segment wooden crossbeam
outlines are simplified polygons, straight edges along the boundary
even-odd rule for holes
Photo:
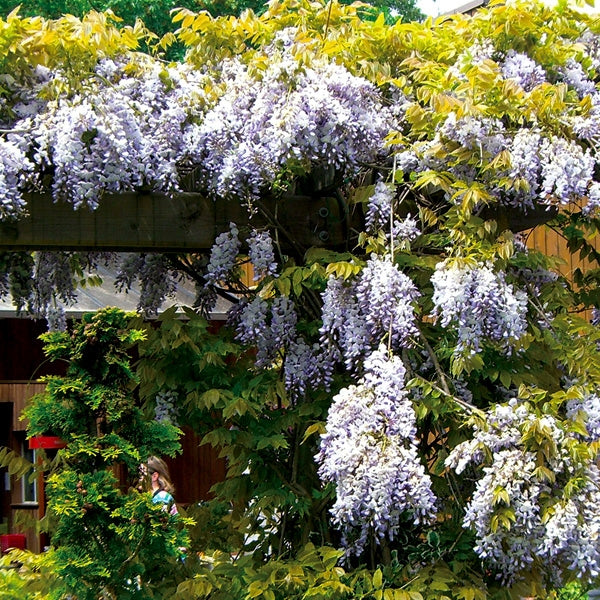
[[[247,209],[236,202],[214,202],[198,193],[185,192],[171,196],[155,193],[127,193],[104,196],[97,210],[81,209],[75,210],[66,203],[55,203],[49,194],[30,194],[27,198],[29,214],[17,222],[0,222],[0,250],[42,249],[183,252],[203,251],[211,248],[216,236],[229,228],[229,222],[258,228],[277,222],[285,233],[281,238],[283,245],[294,242],[304,247],[317,246],[339,246],[347,240],[348,216],[338,201],[332,197],[293,196],[277,200],[261,200],[261,208],[250,218]]]

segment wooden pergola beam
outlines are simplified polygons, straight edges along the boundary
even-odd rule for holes
[[[334,197],[293,196],[276,201],[272,199],[261,200],[260,207],[250,219],[246,208],[235,202],[214,202],[198,193],[184,192],[171,196],[155,193],[127,193],[104,196],[97,210],[81,209],[75,210],[67,203],[55,203],[49,194],[31,194],[26,197],[29,215],[16,222],[0,222],[0,250],[100,250],[123,251],[192,252],[210,249],[217,235],[229,229],[229,222],[259,228],[277,222],[301,247],[344,245],[348,231],[348,214]]]

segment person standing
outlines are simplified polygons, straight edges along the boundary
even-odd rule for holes
[[[168,467],[163,460],[155,456],[150,456],[146,464],[142,466],[141,471],[144,478],[152,493],[152,501],[156,504],[162,504],[169,513],[173,515],[178,513],[174,495],[175,491],[170,476]]]

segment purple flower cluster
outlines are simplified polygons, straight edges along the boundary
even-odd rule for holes
[[[164,66],[160,62],[140,57],[135,72],[125,60],[118,63],[106,58],[97,65],[97,77],[90,77],[79,92],[44,103],[26,93],[16,108],[21,117],[11,125],[24,133],[13,136],[22,151],[32,155],[35,166],[41,172],[51,172],[53,176],[52,191],[55,199],[64,199],[76,206],[97,207],[100,196],[106,192],[118,193],[147,185],[159,191],[171,192],[180,188],[178,168],[183,150],[183,130],[187,120],[196,117],[204,110],[205,102],[202,81],[204,76],[185,65]],[[61,79],[59,71],[50,78]]]
[[[481,118],[477,118],[469,116],[458,118],[455,113],[450,113],[440,129],[441,136],[458,144],[466,149],[473,150],[492,156],[496,156],[500,151],[506,147],[506,138],[503,125],[498,119]]]
[[[587,440],[595,442],[600,440],[600,396],[597,392],[593,393],[588,392],[580,398],[569,400],[566,407],[567,413],[567,417],[573,421],[580,417],[584,420],[586,428],[588,432]]]
[[[533,568],[540,569],[551,581],[561,585],[570,572],[576,574],[582,582],[591,581],[600,574],[600,523],[597,518],[600,507],[600,473],[594,459],[576,455],[570,449],[577,440],[576,435],[568,432],[552,415],[538,416],[527,403],[512,399],[509,403],[495,406],[488,414],[486,422],[475,426],[473,439],[459,444],[449,455],[446,464],[460,474],[470,462],[481,465],[481,478],[477,480],[475,490],[466,508],[463,526],[473,529],[476,535],[475,552],[490,565],[505,584],[511,584]],[[556,450],[545,452],[545,467],[552,475],[540,470],[540,463],[536,443],[543,443]],[[566,493],[565,487],[572,477],[580,482],[571,493]],[[532,431],[543,437],[543,442],[531,437]]]
[[[594,173],[595,160],[589,149],[585,150],[575,142],[560,138],[554,137],[542,141],[538,152],[541,165],[541,192],[546,195],[547,202],[552,203],[567,204],[585,195]]]
[[[25,210],[26,203],[22,195],[24,189],[33,177],[33,164],[19,147],[10,141],[0,140],[0,221],[15,219],[22,215]]]
[[[365,376],[358,384],[342,389],[335,397],[329,411],[325,433],[321,439],[320,450],[316,457],[321,480],[336,484],[336,500],[332,510],[333,522],[343,532],[343,540],[349,554],[361,554],[371,534],[378,543],[385,538],[393,539],[397,533],[402,515],[410,514],[415,524],[429,522],[436,517],[435,498],[431,490],[431,481],[419,459],[416,446],[416,431],[414,410],[404,386],[405,368],[399,357],[389,357],[384,348],[378,348],[365,362]]]
[[[271,276],[275,275],[277,268],[274,252],[272,239],[268,231],[258,231],[254,230],[247,241],[249,246],[249,258],[254,270],[254,280],[262,279],[267,276]]]
[[[208,282],[214,285],[228,281],[235,266],[236,262],[241,246],[241,242],[239,239],[239,231],[235,223],[230,223],[229,231],[221,233],[217,236],[211,249],[206,278]]]
[[[137,309],[148,315],[156,315],[167,297],[171,296],[175,293],[178,281],[171,269],[167,256],[162,254],[151,253],[149,254],[133,254],[125,256],[119,267],[116,280],[116,284],[119,291],[130,289],[135,282],[139,282],[140,288],[140,297]]]
[[[502,73],[505,78],[514,80],[527,92],[531,91],[534,87],[546,81],[546,75],[544,69],[527,55],[513,50],[509,50],[502,65]]]
[[[432,299],[434,306],[433,315],[439,318],[440,324],[444,327],[454,327],[458,338],[455,354],[477,354],[486,340],[497,344],[504,350],[510,353],[512,343],[520,338],[526,331],[527,295],[506,283],[503,272],[495,273],[488,265],[468,266],[449,265],[445,262],[438,264],[431,280],[434,290]]]
[[[392,204],[394,194],[393,187],[386,184],[382,181],[378,181],[375,185],[373,193],[369,198],[365,220],[365,224],[366,228],[369,233],[374,233],[389,226],[391,218],[391,214],[393,209]]]
[[[283,360],[283,370],[286,389],[293,400],[304,396],[309,389],[314,389],[322,385],[328,388],[331,383],[335,360],[329,348],[314,343],[311,347],[297,330],[298,318],[294,304],[288,297],[278,296],[269,302],[257,295],[249,302],[244,302],[233,317],[235,323],[237,340],[254,347],[256,351],[255,364],[257,368],[269,368],[278,360]]]
[[[597,93],[597,89],[595,83],[591,81],[588,75],[584,70],[582,64],[571,58],[569,58],[562,69],[561,69],[563,81],[575,89],[581,98],[587,95],[592,95]]]
[[[186,150],[192,162],[203,166],[204,183],[215,196],[253,199],[270,186],[280,172],[300,173],[310,172],[315,165],[324,163],[334,168],[351,173],[362,163],[372,161],[385,151],[384,139],[393,124],[391,114],[382,104],[376,88],[366,80],[352,75],[343,66],[314,60],[310,68],[301,66],[288,50],[269,63],[259,79],[252,77],[241,63],[231,62],[223,67],[225,91],[214,108],[208,111],[203,120],[190,126],[186,132]]]
[[[58,305],[48,307],[45,317],[47,322],[49,331],[66,331],[67,327],[67,323],[66,314],[63,306]]]
[[[409,213],[405,218],[395,221],[393,227],[393,238],[401,243],[400,245],[407,242],[411,242],[417,239],[422,232],[418,221]]]
[[[178,407],[179,396],[175,390],[169,390],[168,391],[160,392],[155,396],[155,419],[160,422],[178,426],[179,406]]]
[[[403,219],[396,218],[393,213],[394,187],[385,183],[380,180],[375,184],[373,192],[368,201],[365,219],[365,223],[366,231],[373,235],[383,231],[391,232],[390,243],[394,243],[398,242],[402,245],[414,240],[420,235],[421,231],[416,219],[409,215]]]
[[[49,309],[57,300],[67,305],[72,305],[76,300],[76,291],[70,253],[59,252],[40,252],[36,254],[34,299],[32,309],[34,314],[40,317],[46,316]]]
[[[381,257],[373,254],[356,280],[348,283],[333,277],[329,279],[323,297],[321,336],[324,344],[333,344],[337,355],[344,360],[348,368],[352,368],[379,343],[380,339],[389,338],[394,348],[407,347],[418,333],[413,305],[419,294],[417,289],[409,277],[402,272],[389,256]]]

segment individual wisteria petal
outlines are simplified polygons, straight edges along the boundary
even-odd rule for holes
[[[514,289],[512,285],[507,283],[502,272],[495,273],[488,265],[468,266],[449,265],[444,262],[438,264],[431,280],[434,290],[432,299],[434,304],[433,315],[439,318],[440,326],[450,327],[456,331],[457,339],[456,353],[478,354],[486,341],[497,343],[505,352],[510,352],[514,341],[522,337],[527,328],[527,297],[525,293]]]
[[[474,530],[476,537],[475,552],[493,569],[504,584],[513,584],[536,567],[559,587],[564,584],[565,569],[575,574],[581,582],[591,582],[600,572],[600,525],[596,516],[600,507],[599,471],[593,455],[572,453],[571,449],[580,434],[573,433],[552,415],[537,415],[528,403],[514,399],[505,404],[498,404],[490,410],[484,423],[474,426],[473,439],[455,446],[445,464],[460,474],[469,463],[481,466],[481,476],[476,481],[475,490],[466,507],[463,526]],[[538,431],[555,451],[546,452],[542,471],[534,443],[528,446],[529,431]],[[583,404],[597,404],[597,397],[590,397],[580,406],[572,405],[570,412],[577,413]],[[566,491],[572,478],[578,482],[572,493]],[[590,430],[598,425],[590,422]],[[510,520],[503,522],[502,514]]]
[[[415,524],[429,522],[436,517],[436,501],[431,489],[431,481],[419,459],[416,447],[416,433],[414,409],[404,385],[405,367],[397,356],[388,356],[387,350],[381,346],[365,362],[365,376],[358,384],[343,389],[335,396],[328,414],[325,433],[322,437],[316,460],[319,465],[319,474],[323,481],[335,483],[336,500],[331,510],[334,524],[342,531],[344,543],[349,554],[361,554],[370,535],[379,543],[383,538],[394,539],[402,518],[408,514]]]

